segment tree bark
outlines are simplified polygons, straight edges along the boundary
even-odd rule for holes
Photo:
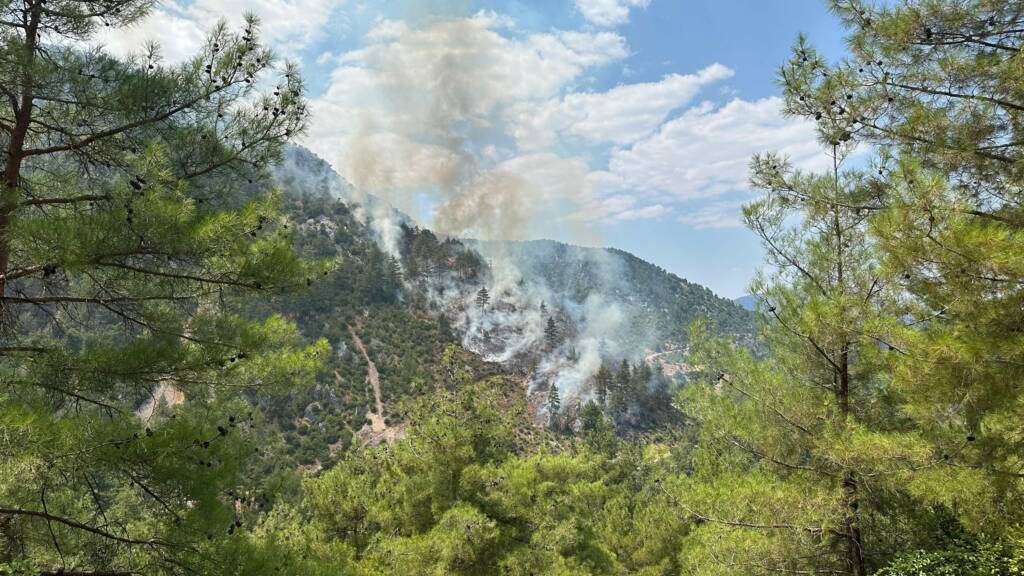
[[[859,511],[859,487],[855,471],[849,469],[844,471],[842,483],[843,499],[843,537],[845,541],[847,569],[852,576],[867,576]],[[833,364],[836,369],[836,395],[845,425],[851,419],[850,378],[850,342],[844,337],[841,342],[838,352],[838,361]],[[834,216],[833,220],[836,245],[836,288],[841,296],[845,296],[844,271],[843,231],[840,212],[841,208],[837,203],[834,207]],[[833,145],[833,172],[836,200],[840,195],[838,147]]]
[[[10,244],[9,231],[14,212],[18,206],[20,198],[21,175],[24,156],[25,141],[31,123],[34,95],[33,67],[38,43],[38,31],[42,10],[42,3],[38,0],[29,2],[25,12],[25,40],[21,74],[20,96],[15,114],[15,121],[4,160],[3,191],[0,197],[0,323],[6,315],[5,299],[7,284],[7,274],[10,267]]]

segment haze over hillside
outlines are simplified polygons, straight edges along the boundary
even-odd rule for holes
[[[1024,5],[1016,0],[825,0],[819,3],[634,0],[348,2],[344,0],[10,0],[0,4],[0,538],[0,576],[1021,576],[1024,569]]]
[[[292,196],[343,199],[363,234],[400,265],[407,287],[422,298],[425,309],[448,319],[465,348],[518,371],[528,370],[532,385],[557,386],[564,398],[586,400],[592,397],[591,382],[602,362],[637,361],[657,353],[677,351],[685,355],[688,325],[699,317],[712,320],[720,331],[747,343],[753,339],[753,321],[745,310],[703,288],[619,250],[577,247],[551,241],[505,242],[447,239],[415,226],[410,219],[373,196],[361,195],[323,161],[307,150],[294,146],[287,148],[285,161],[275,172],[278,184]],[[558,320],[561,344],[575,359],[571,362],[544,360],[536,354],[545,348],[545,328],[550,317]],[[334,229],[340,224],[327,213],[308,220],[305,227]],[[481,287],[489,292],[489,306],[479,306],[477,300]],[[468,258],[473,263],[470,271],[456,261]],[[346,220],[345,229],[355,225]],[[418,244],[425,237],[427,246]]]

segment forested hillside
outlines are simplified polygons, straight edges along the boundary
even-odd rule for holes
[[[565,295],[577,302],[585,302],[591,294],[600,294],[609,300],[622,303],[626,308],[628,340],[646,343],[653,350],[659,351],[684,345],[688,335],[679,327],[686,327],[699,318],[709,318],[723,331],[747,342],[752,341],[755,330],[753,316],[732,302],[716,295],[707,288],[681,278],[627,252],[613,248],[586,248],[550,241],[508,242],[504,250],[527,278],[541,278],[552,292]],[[679,250],[686,251],[687,246],[680,246]]]
[[[354,190],[321,159],[299,146],[287,146],[281,163],[273,168],[273,180],[284,192],[284,211],[295,224],[296,244],[301,254],[312,259],[335,259],[341,263],[328,276],[312,279],[292,296],[253,304],[254,315],[280,313],[293,320],[308,340],[326,339],[334,351],[325,361],[314,387],[290,394],[287,400],[263,407],[281,429],[283,455],[313,469],[332,463],[351,446],[376,441],[390,433],[368,427],[367,414],[375,412],[375,397],[366,377],[371,361],[378,376],[385,423],[400,430],[406,424],[400,401],[433,391],[433,383],[442,378],[441,357],[447,343],[462,343],[482,357],[475,363],[480,374],[503,372],[519,379],[522,395],[535,392],[533,419],[545,421],[536,411],[547,408],[548,381],[539,390],[529,386],[537,366],[550,351],[543,338],[499,362],[485,363],[489,351],[500,357],[506,350],[476,344],[456,320],[477,308],[476,293],[495,283],[487,257],[477,253],[478,243],[441,238],[414,225],[376,198],[356,198]],[[644,359],[652,351],[680,351],[670,359],[681,363],[687,325],[701,316],[716,322],[724,332],[746,342],[752,338],[752,318],[731,303],[628,254],[547,242],[510,245],[505,256],[522,275],[522,292],[531,293],[540,285],[548,301],[543,306],[557,316],[567,339],[577,328],[569,312],[559,313],[559,307],[581,307],[593,295],[624,306],[623,320],[607,338],[636,344],[617,350],[607,349],[598,364],[579,376],[584,388],[564,391],[564,428],[577,426],[579,402],[598,398],[598,387],[612,385],[598,382],[598,367],[604,362],[607,371],[619,371],[624,360],[638,371],[621,388],[635,390],[616,402],[636,405],[630,419],[620,418],[621,431],[650,428],[673,418],[670,394],[677,384],[668,377],[655,386],[660,358]],[[397,219],[398,237],[397,255],[387,254],[380,223],[374,221],[374,213]],[[442,278],[449,294],[437,293]]]
[[[311,123],[302,75],[261,45],[259,19],[215,24],[193,58],[167,65],[153,48],[126,59],[86,45],[104,30],[127,31],[154,7],[146,0],[22,0],[0,3],[0,532],[0,575],[6,576],[669,575],[787,574],[1005,576],[1024,574],[1024,136],[1024,6],[1009,0],[910,0],[898,4],[835,0],[828,3],[846,31],[845,59],[827,60],[801,35],[778,72],[785,114],[814,124],[827,171],[805,171],[771,150],[753,156],[743,222],[762,243],[767,259],[751,286],[753,313],[627,253],[548,242],[486,242],[441,236],[348,185],[321,160],[293,144]]]

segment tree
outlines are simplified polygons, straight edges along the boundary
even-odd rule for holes
[[[550,427],[555,427],[557,423],[557,419],[561,408],[561,401],[557,385],[553,383],[548,385],[547,402],[547,407]]]
[[[1020,472],[1019,447],[1024,428],[1024,391],[1014,384],[1024,378],[1024,348],[1018,328],[1024,320],[1024,238],[1022,227],[1024,101],[1018,87],[1024,83],[1020,4],[1008,1],[948,2],[919,0],[880,8],[855,0],[835,0],[831,5],[849,31],[847,59],[831,65],[801,38],[782,73],[788,112],[817,120],[822,137],[863,143],[879,151],[863,184],[874,192],[858,200],[861,211],[874,214],[869,231],[880,255],[879,283],[900,288],[908,307],[887,341],[893,391],[898,393],[900,413],[918,427],[944,465],[925,468],[905,488],[924,501],[937,501],[957,511],[958,519],[977,532],[998,533],[1021,521],[1024,479]]]
[[[613,457],[618,447],[618,441],[616,437],[614,425],[605,417],[602,407],[591,400],[586,403],[580,413],[580,431],[586,445],[592,450]]]
[[[596,450],[559,451],[546,441],[550,433],[537,430],[530,421],[520,387],[515,382],[494,378],[410,402],[407,434],[401,441],[351,451],[338,466],[306,482],[301,510],[309,514],[283,526],[311,526],[319,538],[299,539],[295,545],[311,544],[302,554],[313,565],[355,557],[357,568],[326,573],[479,575],[483,574],[679,574],[677,553],[687,525],[679,515],[665,515],[670,499],[654,480],[666,474],[664,454],[633,452],[613,459]],[[272,542],[289,542],[283,538],[268,538]]]
[[[1017,454],[1024,403],[1019,389],[1005,386],[1020,379],[1021,347],[1015,328],[1021,321],[1021,146],[1019,5],[1012,2],[909,2],[877,8],[855,0],[835,0],[830,4],[850,31],[850,56],[832,66],[801,38],[781,73],[787,112],[815,120],[820,137],[836,159],[831,177],[797,177],[783,159],[765,155],[754,160],[754,182],[770,194],[744,211],[749,225],[762,237],[778,275],[759,286],[770,358],[758,360],[721,343],[700,346],[699,360],[717,375],[716,387],[692,387],[683,400],[701,420],[701,446],[694,460],[706,480],[690,483],[681,507],[704,523],[695,536],[691,564],[705,567],[711,557],[729,557],[753,571],[827,570],[861,575],[886,564],[898,550],[923,550],[895,560],[884,573],[961,573],[1009,569],[1012,554],[956,551],[961,532],[1006,538],[1020,518],[1022,478]],[[866,170],[840,173],[842,154],[862,141],[878,152]],[[742,500],[728,503],[711,486],[721,486]]]
[[[559,328],[553,317],[548,317],[544,332],[546,349],[549,351],[555,350],[561,342],[561,336]]]
[[[623,359],[614,377],[609,406],[613,418],[618,418],[626,413],[630,402],[630,396],[629,391],[631,379],[631,373],[629,364],[627,360]]]
[[[646,394],[650,384],[654,377],[653,371],[648,363],[642,359],[636,362],[631,375],[629,387],[629,396],[631,402],[639,402]]]
[[[124,28],[146,15],[150,1],[28,0],[3,4],[0,21],[0,145],[4,162],[0,198],[0,434],[7,439],[0,448],[0,568],[12,562],[35,574],[230,572],[222,554],[245,553],[241,533],[256,514],[252,505],[231,500],[248,481],[248,467],[261,434],[239,391],[258,396],[310,381],[327,349],[326,342],[304,343],[294,326],[280,317],[247,318],[245,299],[299,287],[328,272],[331,262],[309,263],[297,257],[279,195],[258,193],[263,166],[276,158],[285,140],[306,126],[301,78],[288,65],[272,95],[255,91],[260,74],[274,70],[272,55],[258,44],[258,22],[250,17],[238,33],[216,24],[199,56],[179,66],[164,66],[154,46],[138,57],[119,61],[99,51],[80,48],[100,27]]]
[[[484,286],[477,292],[476,299],[476,303],[478,307],[482,309],[486,307],[490,301],[490,296],[485,286]]]
[[[762,360],[722,339],[711,342],[697,330],[695,362],[708,368],[715,377],[707,386],[690,386],[681,402],[701,424],[696,481],[679,506],[704,523],[696,540],[704,547],[691,556],[695,570],[714,556],[728,556],[745,571],[824,571],[862,576],[879,566],[889,548],[879,544],[886,537],[906,544],[913,536],[892,525],[887,533],[869,531],[897,512],[892,504],[916,470],[936,463],[923,438],[887,404],[899,401],[888,385],[885,369],[889,356],[885,343],[897,326],[901,311],[893,286],[877,276],[862,203],[874,193],[862,172],[841,170],[850,146],[828,143],[833,169],[830,174],[807,174],[791,168],[784,159],[770,154],[755,157],[751,165],[752,185],[768,194],[743,209],[746,223],[762,240],[774,275],[758,277],[752,289],[764,303],[759,307],[765,349],[772,353]]]
[[[567,361],[574,363],[578,362],[580,357],[578,352],[574,346],[570,346],[566,356]]]
[[[953,2],[913,1],[880,8],[855,0],[838,0],[830,3],[849,31],[849,56],[830,65],[802,38],[782,72],[787,112],[816,120],[822,137],[858,142],[879,151],[863,180],[871,192],[855,206],[871,216],[869,234],[879,253],[878,282],[903,293],[905,322],[894,327],[888,338],[892,399],[889,405],[918,427],[942,465],[925,466],[904,489],[924,501],[938,501],[957,511],[957,521],[991,535],[1020,522],[1024,488],[1018,453],[1024,425],[1024,393],[1015,383],[1024,377],[1024,342],[1018,328],[1024,321],[1024,264],[1022,146],[1024,107],[1018,87],[1022,83],[1019,3],[1004,1]]]
[[[602,408],[607,407],[607,400],[609,391],[612,387],[613,383],[613,377],[611,372],[603,362],[594,377],[595,393],[598,405]]]
[[[388,258],[388,280],[392,287],[399,289],[402,285],[403,276],[401,266],[397,258],[393,255]]]

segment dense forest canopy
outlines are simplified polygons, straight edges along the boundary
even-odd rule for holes
[[[0,574],[23,576],[446,574],[568,575],[679,574],[1013,575],[1024,571],[1024,288],[1024,145],[1024,4],[1008,0],[908,0],[900,3],[828,2],[847,32],[845,57],[830,62],[802,35],[777,72],[787,114],[815,123],[826,171],[810,173],[770,149],[750,159],[750,186],[760,194],[743,209],[744,222],[763,244],[767,260],[752,286],[757,327],[747,311],[628,253],[545,242],[507,243],[497,248],[523,275],[503,283],[489,243],[438,235],[399,214],[388,240],[365,207],[323,162],[290,144],[310,122],[302,77],[260,44],[260,21],[248,16],[239,28],[213,22],[200,53],[178,65],[164,64],[155,45],[129,59],[85,47],[100,29],[128,27],[154,8],[149,0],[14,0],[0,3],[0,148]],[[598,331],[590,314],[612,311],[608,328]]]

